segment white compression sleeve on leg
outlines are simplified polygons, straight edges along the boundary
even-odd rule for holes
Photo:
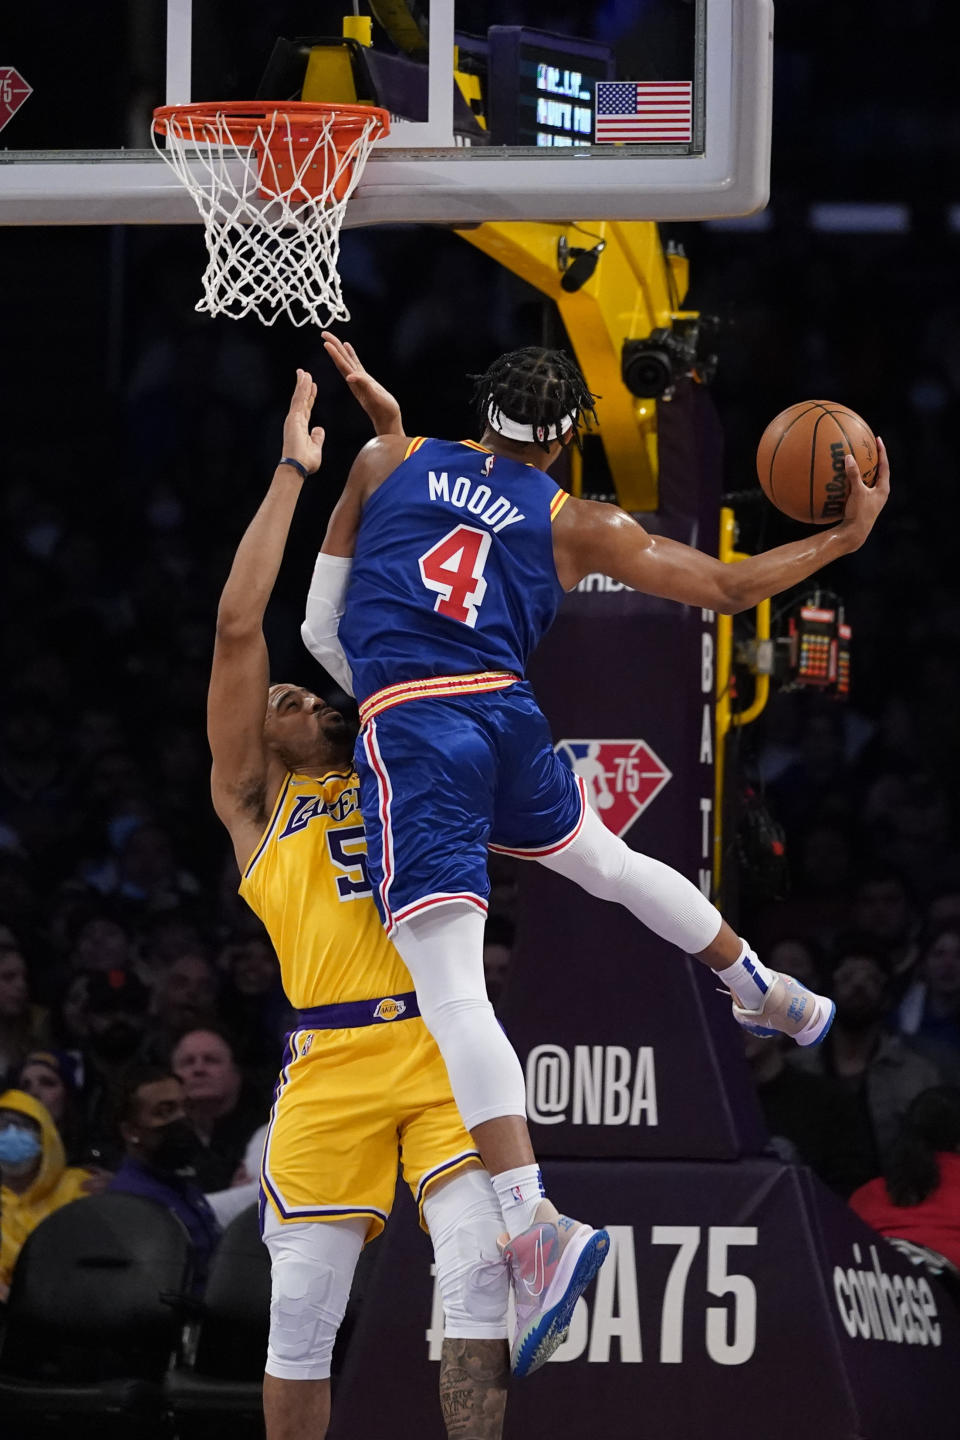
[[[317,1380],[329,1378],[334,1342],[346,1308],[355,1269],[370,1222],[358,1217],[329,1222],[313,1221],[281,1223],[268,1207],[265,1217],[263,1238],[271,1257],[271,1303],[266,1372],[275,1378],[287,1380]]]
[[[438,1285],[444,1305],[444,1336],[450,1338],[503,1339],[507,1334],[508,1272],[497,1247],[497,1238],[503,1228],[500,1212],[487,1172],[477,1167],[429,1189],[423,1201],[423,1212],[433,1245]]]
[[[720,913],[689,880],[667,865],[632,850],[606,827],[593,810],[588,807],[576,839],[554,856],[538,858],[544,866],[574,881],[592,895],[621,903],[656,934],[691,955],[697,955],[715,939],[723,922]]]
[[[496,1018],[487,996],[483,967],[484,916],[472,906],[451,902],[399,923],[393,941],[413,979],[422,1016],[444,1059],[455,1099],[467,1129],[504,1115],[525,1115],[525,1085],[521,1064]]]
[[[353,682],[349,664],[338,637],[339,622],[344,612],[346,591],[352,567],[352,558],[328,555],[321,552],[317,556],[307,600],[305,618],[301,628],[301,635],[306,647],[334,679],[348,694],[353,695]]]

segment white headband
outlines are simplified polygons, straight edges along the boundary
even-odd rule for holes
[[[527,443],[552,441],[565,434],[574,426],[575,420],[573,415],[565,415],[560,422],[559,427],[555,424],[547,427],[535,427],[531,424],[514,421],[496,408],[491,398],[488,404],[487,418],[490,426],[506,438],[517,441]]]

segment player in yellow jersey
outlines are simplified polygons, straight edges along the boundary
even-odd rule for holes
[[[440,1373],[441,1400],[449,1434],[487,1440],[500,1436],[509,1366],[506,1313],[509,1277],[496,1248],[501,1216],[487,1173],[455,1107],[443,1059],[420,1017],[411,976],[381,926],[367,877],[365,840],[352,755],[354,733],[341,714],[296,684],[270,684],[263,621],[303,482],[320,467],[324,432],[309,421],[317,387],[300,370],[283,434],[283,454],[263,502],[240,542],[220,603],[208,703],[213,803],[232,840],[242,878],[239,891],[264,922],[279,957],[284,989],[299,1018],[287,1041],[264,1151],[261,1179],[262,1232],[272,1259],[272,1299],[263,1402],[268,1440],[322,1440],[330,1416],[330,1356],[362,1245],[381,1231],[391,1207],[399,1159],[432,1240],[446,1316]],[[378,430],[400,421],[392,401],[374,383],[357,394]]]

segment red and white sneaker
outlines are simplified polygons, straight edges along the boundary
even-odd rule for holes
[[[574,1308],[610,1251],[609,1234],[560,1214],[547,1199],[539,1203],[534,1224],[511,1240],[504,1236],[498,1242],[510,1272],[516,1300],[516,1326],[511,1349],[511,1372],[521,1378],[539,1369],[566,1338]]]

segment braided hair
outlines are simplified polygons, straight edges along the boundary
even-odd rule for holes
[[[596,397],[590,391],[578,366],[565,352],[533,346],[529,346],[500,355],[483,374],[470,376],[475,382],[473,396],[482,430],[489,426],[489,411],[533,428],[532,442],[547,450],[552,442],[546,437],[559,434],[561,422],[569,416],[574,422],[576,444],[580,445],[579,422],[585,416],[596,422],[594,403]]]
[[[885,1173],[886,1189],[892,1204],[899,1206],[911,1206],[921,1204],[940,1184],[940,1173],[936,1153],[957,1150],[960,1145],[960,1089],[949,1086],[936,1086],[928,1089],[917,1096],[909,1106],[891,1150]]]

